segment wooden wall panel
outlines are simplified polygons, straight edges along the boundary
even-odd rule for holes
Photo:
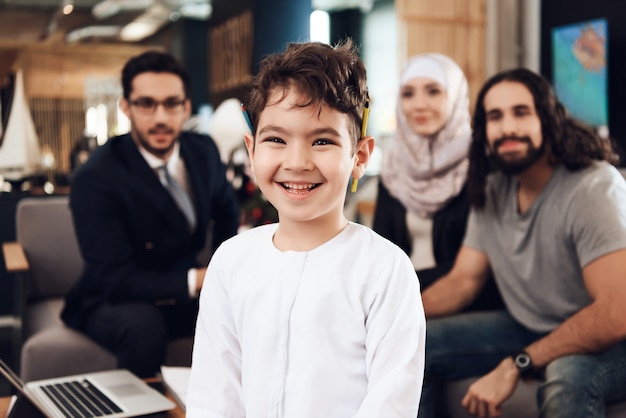
[[[212,29],[209,34],[211,49],[211,55],[209,59],[210,71],[210,89],[212,94],[216,94],[249,84],[251,79],[253,43],[253,14],[248,10],[243,13],[228,20],[224,23]]]
[[[0,45],[0,57],[15,56],[10,68],[22,68],[24,76],[24,88],[37,134],[42,155],[48,154],[54,156],[54,165],[45,172],[51,177],[58,173],[69,173],[71,166],[71,151],[85,132],[85,84],[87,79],[102,79],[119,78],[122,67],[130,57],[145,51],[147,47],[119,45],[84,45],[74,46],[54,45],[28,45],[18,49],[4,49]]]
[[[449,56],[457,62],[465,72],[470,88],[470,96],[472,107],[476,95],[485,79],[486,57],[486,0],[396,0],[396,9],[398,17],[399,37],[399,48],[400,66],[404,65],[409,57],[416,54],[428,52],[438,52]]]
[[[132,56],[145,51],[146,47],[97,45],[89,46],[59,46],[52,48],[30,47],[22,49],[16,64],[24,70],[25,89],[27,97],[74,98],[84,98],[85,78],[90,77],[95,78],[118,77],[125,62]]]
[[[65,173],[70,172],[70,157],[73,149],[83,135],[85,122],[85,108],[83,99],[60,99],[35,97],[30,100],[29,104],[35,128],[38,134],[40,147],[43,154],[50,153],[54,156],[54,166],[50,168],[53,173]]]
[[[485,12],[485,0],[396,0],[396,7],[399,15],[403,18],[420,18],[444,20],[455,19],[469,19],[482,20]]]

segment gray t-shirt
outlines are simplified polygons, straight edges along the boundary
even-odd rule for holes
[[[509,311],[524,326],[537,332],[549,332],[592,301],[583,282],[582,269],[592,261],[615,250],[626,248],[626,182],[616,168],[605,162],[595,162],[589,167],[572,173],[559,164],[541,194],[524,214],[517,213],[517,179],[497,173],[490,176],[487,183],[486,205],[482,211],[471,210],[464,244],[486,254],[502,296]]]

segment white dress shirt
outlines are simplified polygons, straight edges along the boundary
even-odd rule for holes
[[[433,228],[433,218],[428,216],[422,216],[418,213],[407,210],[406,221],[407,228],[412,241],[412,250],[410,256],[412,262],[415,270],[420,270],[435,267],[436,263],[434,255],[432,230]]]
[[[183,161],[180,157],[180,144],[175,142],[172,154],[167,161],[157,157],[149,152],[139,144],[137,146],[140,153],[148,164],[153,170],[163,185],[164,181],[158,173],[158,169],[165,164],[171,177],[175,179],[191,198],[193,195],[189,182],[186,168]],[[189,294],[192,298],[198,296],[197,287],[197,269],[189,269],[187,273],[187,279]]]

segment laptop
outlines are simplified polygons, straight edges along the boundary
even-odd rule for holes
[[[25,383],[0,358],[0,372],[19,392],[8,416],[14,418],[31,417],[63,418],[96,417],[129,417],[160,413],[175,408],[175,404],[129,371],[121,369],[33,381]]]

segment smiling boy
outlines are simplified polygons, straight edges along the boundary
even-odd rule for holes
[[[284,53],[272,55],[263,60],[247,103],[255,134],[245,137],[252,169],[261,190],[279,212],[279,223],[251,229],[222,244],[211,260],[201,297],[187,405],[187,417],[416,417],[421,390],[424,362],[425,324],[418,283],[411,261],[398,247],[361,225],[349,222],[342,212],[349,179],[362,177],[373,148],[373,137],[362,136],[363,112],[368,99],[365,69],[350,41],[334,47],[318,43],[289,44]]]

